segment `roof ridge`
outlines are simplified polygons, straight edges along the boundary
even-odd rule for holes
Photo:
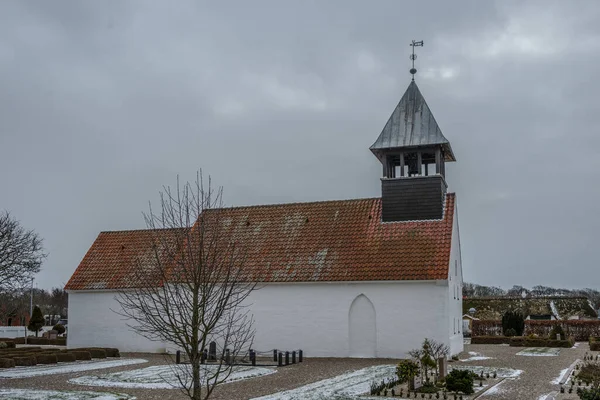
[[[247,205],[216,208],[213,210],[228,210],[235,209],[252,208],[275,207],[279,206],[302,205],[307,205],[329,203],[352,202],[357,201],[376,200],[380,200],[381,197],[367,197],[365,198],[349,199],[327,200],[322,200],[303,202],[277,203],[267,204]]]
[[[117,230],[101,231],[100,234],[126,233],[131,232],[139,232],[158,231],[162,231],[177,230],[186,229],[184,228],[178,227],[180,228],[153,228],[131,229]]]

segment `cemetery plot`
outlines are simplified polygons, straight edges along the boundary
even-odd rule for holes
[[[138,369],[94,376],[85,376],[76,378],[69,380],[69,383],[90,386],[129,388],[160,389],[175,389],[180,387],[177,375],[184,377],[191,375],[191,370],[189,365],[185,364],[173,365],[161,365]],[[231,373],[225,383],[268,375],[276,372],[275,369],[269,368],[246,366],[234,366]],[[202,368],[209,373],[216,370],[217,366],[213,365],[203,365]]]
[[[332,378],[319,381],[297,388],[257,398],[253,400],[307,400],[328,399],[332,398],[339,399],[358,399],[359,396],[369,392],[371,383],[374,381],[378,382],[395,374],[395,365],[380,365],[349,372]]]
[[[560,348],[537,347],[533,347],[531,348],[527,348],[515,354],[517,355],[522,356],[558,356],[560,353]]]
[[[0,378],[22,378],[56,374],[71,373],[99,369],[103,369],[137,364],[146,363],[146,359],[115,359],[99,361],[94,360],[90,361],[83,361],[45,365],[41,365],[24,367],[18,367],[7,369],[0,369]]]
[[[134,400],[135,397],[124,394],[101,392],[77,391],[52,391],[42,390],[20,389],[0,389],[0,399],[21,400]]]

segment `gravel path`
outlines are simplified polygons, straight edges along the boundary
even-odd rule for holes
[[[294,388],[324,379],[331,378],[346,372],[374,365],[395,363],[395,360],[383,359],[346,359],[324,358],[316,359],[306,358],[303,363],[279,368],[276,373],[263,377],[225,384],[218,387],[211,398],[217,400],[246,400]],[[0,379],[0,388],[12,388],[53,390],[104,391],[124,393],[135,396],[140,400],[172,400],[187,399],[184,395],[177,390],[169,389],[140,389],[108,388],[70,384],[66,380],[86,375],[101,374],[144,368],[149,366],[165,364],[167,361],[164,356],[153,354],[136,354],[122,354],[123,357],[140,358],[147,359],[149,363],[79,373],[61,374],[19,379]]]
[[[491,393],[480,396],[480,400],[537,400],[555,391],[559,391],[560,386],[552,381],[557,380],[563,370],[567,368],[577,359],[581,359],[589,347],[586,343],[580,343],[577,348],[561,349],[559,356],[519,356],[515,354],[525,349],[517,347],[511,347],[503,345],[465,345],[465,352],[476,352],[491,359],[463,362],[454,362],[452,366],[467,365],[474,365],[492,367],[508,367],[524,371],[518,378],[505,380],[498,388]],[[471,357],[467,353],[460,359]]]
[[[580,343],[576,349],[561,349],[559,356],[519,356],[515,354],[524,349],[500,345],[465,345],[465,351],[460,358],[473,360],[452,362],[454,368],[464,365],[498,368],[502,367],[517,369],[525,371],[517,378],[507,378],[496,388],[478,398],[482,400],[537,400],[559,389],[559,385],[553,382],[577,359],[581,359],[589,348],[587,343]],[[382,359],[343,359],[327,358],[315,359],[307,358],[303,363],[280,368],[274,374],[219,386],[215,391],[212,398],[216,400],[246,400],[298,387],[321,380],[331,378],[344,373],[379,364],[395,364],[398,360]],[[94,374],[103,374],[142,368],[168,363],[167,359],[162,355],[134,353],[136,354],[123,354],[123,357],[140,358],[148,359],[149,363],[92,371],[17,379],[0,379],[0,388],[8,388],[91,391],[114,391],[135,396],[140,400],[153,400],[186,399],[184,395],[177,390],[169,389],[128,389],[95,387],[71,384],[66,381],[72,378]]]

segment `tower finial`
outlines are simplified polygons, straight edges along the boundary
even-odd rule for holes
[[[412,43],[409,45],[412,46],[412,55],[411,53],[410,58],[412,61],[412,69],[411,67],[410,72],[412,75],[412,79],[414,82],[414,75],[416,74],[417,70],[414,65],[414,61],[416,60],[417,56],[415,53],[415,47],[423,47],[424,42],[422,41],[423,40],[419,41],[412,40]]]

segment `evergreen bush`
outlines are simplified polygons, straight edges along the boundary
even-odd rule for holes
[[[502,329],[505,336],[508,336],[506,332],[510,329],[514,329],[516,336],[522,336],[524,331],[525,325],[525,320],[522,314],[518,312],[514,311],[507,311],[502,317]]]
[[[457,392],[461,392],[465,394],[470,394],[474,393],[473,384],[473,372],[466,370],[454,369],[446,376],[446,386],[447,390]]]
[[[35,332],[37,338],[40,329],[44,326],[44,322],[45,322],[41,309],[37,306],[34,307],[34,308],[27,327],[29,331],[31,331]]]

